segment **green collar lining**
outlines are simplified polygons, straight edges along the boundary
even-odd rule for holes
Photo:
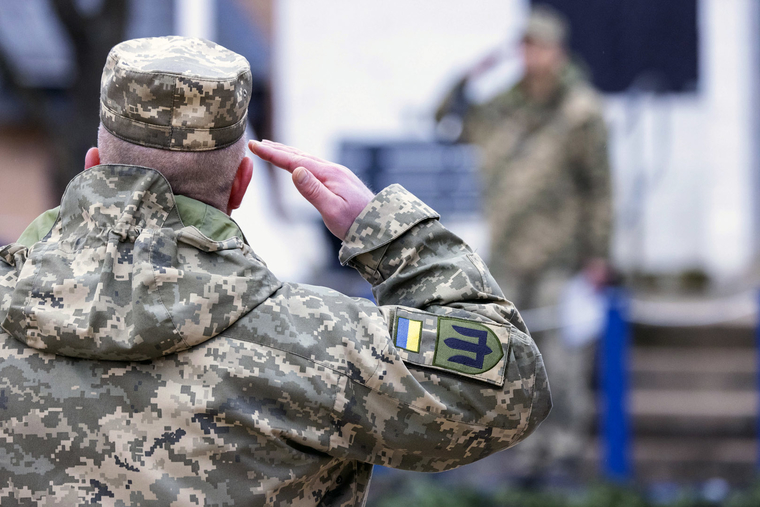
[[[241,230],[231,217],[214,207],[197,200],[181,195],[175,195],[175,201],[180,218],[185,226],[193,226],[197,228],[206,236],[215,241],[223,241],[236,236],[241,238],[247,243],[246,239]]]
[[[182,222],[185,226],[193,226],[206,236],[214,241],[223,241],[236,236],[247,242],[241,230],[231,217],[217,209],[200,201],[181,195],[174,195],[176,206]],[[26,228],[16,242],[28,248],[40,241],[49,233],[58,218],[60,210],[60,206],[42,213]]]

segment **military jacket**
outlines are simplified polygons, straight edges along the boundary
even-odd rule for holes
[[[498,281],[518,278],[535,278],[548,269],[576,270],[589,258],[608,258],[612,219],[611,183],[607,149],[607,135],[600,98],[576,66],[570,64],[565,70],[554,94],[544,104],[527,99],[521,83],[483,104],[469,106],[464,115],[462,139],[481,146],[485,205],[491,232],[491,253],[489,264]],[[446,100],[439,116],[456,101],[455,95],[463,93],[462,82]]]
[[[100,165],[81,173],[70,183],[51,227],[39,240],[0,248],[0,505],[188,506],[363,505],[374,464],[433,473],[470,463],[525,439],[547,415],[551,404],[543,361],[513,305],[505,299],[480,258],[438,222],[436,213],[397,184],[385,189],[372,200],[350,228],[339,256],[372,283],[378,305],[321,287],[280,282],[254,253],[232,221],[212,207],[198,213],[199,202],[182,205],[160,172],[134,166]]]

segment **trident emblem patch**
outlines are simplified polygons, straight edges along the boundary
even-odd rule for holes
[[[467,374],[477,374],[485,372],[494,367],[503,356],[502,344],[488,327],[475,322],[460,319],[441,317],[438,324],[438,334],[433,365]]]

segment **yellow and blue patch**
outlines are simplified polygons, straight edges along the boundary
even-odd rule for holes
[[[421,321],[398,317],[397,321],[395,341],[395,346],[416,353],[420,351],[420,341],[422,329],[422,323]]]

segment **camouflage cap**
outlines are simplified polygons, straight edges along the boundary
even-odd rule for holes
[[[249,63],[245,58],[217,44],[203,39],[174,36],[128,40],[113,47],[108,56],[101,79],[100,116],[104,127],[115,136],[132,143],[155,148],[180,151],[205,151],[223,148],[236,142],[244,133],[251,88],[251,75]]]
[[[531,11],[524,33],[524,38],[547,43],[565,45],[569,34],[569,26],[565,17],[558,11],[546,5],[536,5]]]

